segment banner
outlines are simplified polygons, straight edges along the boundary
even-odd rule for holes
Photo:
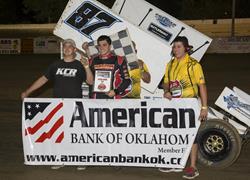
[[[158,72],[156,73],[151,73],[151,82],[148,84],[142,82],[142,87],[151,93],[154,93],[156,89],[164,74],[166,65],[171,59],[171,48],[166,44],[162,42],[146,32],[140,29],[136,26],[118,16],[109,9],[100,3],[96,1],[92,0],[70,0],[63,13],[54,30],[54,34],[59,37],[63,39],[73,39],[76,43],[78,49],[81,50],[83,42],[92,42],[97,40],[100,35],[105,35],[112,36],[124,30],[128,29],[129,37],[136,43],[137,51],[137,58],[143,60],[146,65],[147,65],[150,72]]]
[[[52,54],[59,53],[60,51],[60,42],[58,38],[54,37],[37,37],[39,38],[34,38],[34,44],[33,42],[34,48],[33,52],[36,54]]]
[[[21,39],[9,39],[3,38],[5,39],[0,39],[0,54],[19,54],[21,51]]]
[[[112,8],[113,11],[126,19],[130,22],[136,25],[165,44],[166,44],[170,47],[174,39],[178,36],[185,36],[188,38],[189,42],[193,47],[191,56],[197,60],[201,60],[207,49],[211,43],[212,39],[201,33],[177,19],[149,3],[143,0],[116,0],[116,1]]]
[[[197,99],[175,99],[171,101],[160,99],[156,101],[150,100],[146,101],[127,99],[117,101],[111,100],[59,99],[25,99],[23,103],[22,120],[22,131],[25,165],[75,165],[98,166],[124,166],[157,167],[182,168],[185,166],[200,123],[198,120],[199,114],[199,109]]]

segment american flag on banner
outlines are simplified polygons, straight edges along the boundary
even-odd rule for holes
[[[61,143],[64,138],[64,133],[62,129],[62,126],[64,122],[64,118],[61,112],[62,112],[63,104],[60,100],[55,102],[24,102],[24,111],[23,118],[25,118],[24,133],[25,137],[29,138],[33,141],[31,142],[39,143],[43,143],[47,141],[53,142],[56,143]]]

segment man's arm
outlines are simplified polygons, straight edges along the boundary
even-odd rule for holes
[[[164,90],[164,92],[163,97],[169,100],[172,100],[172,95],[170,91],[170,86],[169,88],[170,84],[169,82],[170,82],[168,74],[168,64],[167,64],[164,77],[162,87]]]
[[[94,78],[91,70],[89,66],[87,67],[85,67],[86,75],[86,83],[90,85],[93,85],[94,83]]]
[[[200,96],[202,105],[203,107],[207,107],[207,88],[205,84],[200,84],[202,85],[199,85]]]
[[[165,83],[165,81],[162,85],[162,86],[164,90],[164,92],[170,92],[169,85],[169,83]]]
[[[200,120],[206,120],[208,113],[207,97],[207,89],[206,84],[200,84],[199,87],[201,102],[202,106],[200,116]]]
[[[144,72],[146,71],[142,72],[142,78],[143,82],[147,83],[148,85],[151,81],[151,74],[150,76],[149,72]]]
[[[199,119],[202,121],[207,119],[208,112],[207,97],[207,90],[206,86],[205,79],[202,67],[199,63],[196,63],[194,67],[193,66],[195,80],[198,85],[199,89],[199,94],[201,101],[202,106],[201,108],[200,115]]]
[[[48,79],[44,76],[42,76],[37,80],[25,91],[21,94],[21,96],[22,100],[27,97],[33,92],[41,87],[46,83],[47,83]]]
[[[121,94],[131,85],[131,81],[129,73],[128,68],[127,62],[123,59],[124,60],[120,59],[120,61],[123,61],[121,65],[119,66],[120,72],[121,77],[122,81],[118,88],[117,88],[114,90],[116,94]],[[119,57],[117,58],[121,58],[123,57]],[[119,59],[118,60],[119,62]]]
[[[132,81],[131,80],[129,75],[127,62],[120,57],[118,55],[118,61],[122,61],[122,63],[117,63],[119,64],[120,76],[122,80],[121,84],[116,89],[109,91],[111,92],[105,93],[110,97],[114,97],[116,95],[120,95],[125,92],[126,89],[130,86]]]
[[[138,60],[139,67],[142,73],[142,80],[146,83],[150,83],[151,81],[151,76],[149,72],[148,73],[148,69],[145,64],[142,60]]]
[[[164,98],[171,100],[172,100],[172,95],[170,91],[169,84],[169,83],[164,82],[162,86],[164,90],[164,96],[163,94]]]
[[[86,74],[86,83],[90,85],[93,85],[94,83],[94,79],[92,71],[91,71],[88,57],[87,57],[82,54],[81,55],[81,60],[80,60],[82,64],[84,67]]]
[[[81,63],[82,63],[85,69],[86,73],[86,83],[90,85],[93,85],[94,83],[94,79],[93,74],[90,68],[89,60],[91,57],[89,47],[87,42],[85,42],[82,44],[82,48],[85,52],[83,55],[81,52],[82,57],[81,59]]]

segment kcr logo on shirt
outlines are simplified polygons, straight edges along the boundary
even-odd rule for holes
[[[117,22],[121,22],[121,20],[120,20],[94,4],[90,2],[86,1],[75,10],[64,22],[68,25],[82,34],[92,40],[91,36],[94,32],[104,28],[108,28],[110,27]]]
[[[61,75],[67,77],[75,77],[77,72],[77,70],[75,69],[62,68],[58,68],[57,73],[56,71],[56,75]]]

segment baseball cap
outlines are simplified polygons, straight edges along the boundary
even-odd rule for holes
[[[72,46],[76,48],[76,44],[74,40],[70,39],[66,39],[63,41],[63,45],[65,45],[67,43],[71,44]]]

